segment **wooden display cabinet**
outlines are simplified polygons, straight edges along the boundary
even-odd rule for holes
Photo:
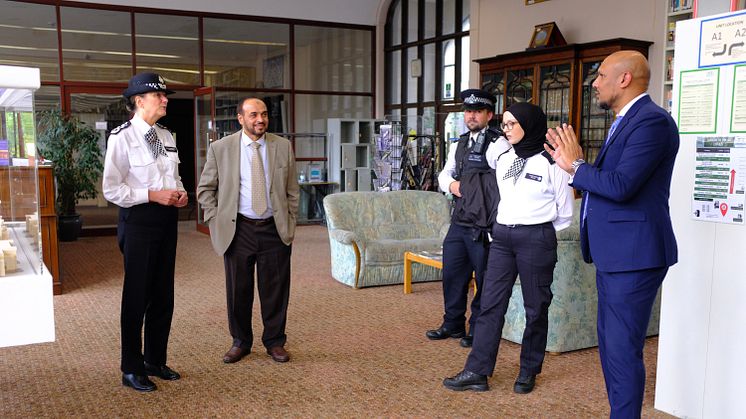
[[[479,64],[481,87],[496,96],[496,115],[500,115],[513,103],[527,101],[541,106],[546,113],[548,126],[554,127],[562,123],[570,123],[575,129],[584,150],[586,160],[592,162],[603,144],[607,132],[614,118],[611,112],[599,109],[592,87],[599,67],[604,58],[614,52],[622,50],[637,50],[647,57],[651,42],[621,38],[608,40],[516,52],[475,60]]]

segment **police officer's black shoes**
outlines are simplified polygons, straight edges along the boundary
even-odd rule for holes
[[[531,392],[534,388],[536,375],[531,375],[525,376],[520,374],[514,385],[514,392],[520,394],[527,394]]]
[[[155,376],[165,380],[177,380],[181,377],[179,373],[173,370],[166,365],[158,366],[152,365],[145,362],[144,364],[145,370],[148,376]]]
[[[487,376],[474,373],[466,370],[461,370],[456,376],[443,379],[443,385],[450,390],[458,391],[471,390],[480,392],[489,390]]]
[[[471,329],[460,341],[460,346],[465,348],[469,348],[472,347],[473,341],[473,335]]]
[[[457,330],[457,331],[449,329],[442,326],[438,329],[434,330],[428,330],[426,333],[427,338],[433,340],[440,340],[448,338],[462,338],[465,334],[465,330]]]
[[[122,374],[122,384],[127,387],[130,387],[138,391],[143,392],[150,392],[156,390],[156,386],[148,377],[143,375],[129,374]]]

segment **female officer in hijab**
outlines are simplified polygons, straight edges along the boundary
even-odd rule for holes
[[[472,350],[462,371],[456,376],[444,379],[444,386],[453,390],[488,391],[487,376],[491,376],[494,370],[505,315],[516,278],[520,275],[526,315],[526,326],[523,337],[520,361],[520,373],[514,385],[514,392],[524,394],[533,391],[536,375],[541,371],[547,339],[548,309],[552,299],[551,285],[557,257],[557,242],[555,232],[568,227],[572,222],[573,193],[568,184],[569,175],[556,165],[543,147],[547,128],[546,115],[538,106],[526,103],[515,103],[504,112],[501,126],[512,148],[501,155],[494,164],[500,196],[496,220],[491,233],[492,238],[482,293],[482,312],[477,320]]]
[[[121,367],[123,385],[144,392],[156,390],[156,386],[147,376],[154,376],[168,380],[177,380],[181,376],[166,365],[167,346],[174,306],[174,272],[177,238],[178,208],[187,205],[187,195],[178,172],[179,160],[175,140],[169,131],[155,122],[165,115],[168,99],[166,95],[174,92],[167,89],[164,80],[156,73],[143,73],[133,76],[123,94],[133,115],[131,120],[113,130],[109,136],[103,175],[103,192],[106,199],[120,207],[117,232],[119,246],[124,256],[124,279],[121,308]],[[142,338],[144,325],[144,352]]]

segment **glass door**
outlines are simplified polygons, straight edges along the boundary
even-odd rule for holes
[[[213,88],[208,87],[194,90],[195,130],[195,174],[198,180],[202,173],[205,163],[208,149],[211,143],[218,139],[215,122],[215,96]],[[196,227],[198,231],[209,234],[209,227],[205,224],[204,219],[203,211],[200,204],[196,201]]]
[[[88,87],[82,88],[68,88],[66,92],[67,107],[72,115],[78,117],[81,121],[95,129],[99,135],[99,144],[102,162],[106,151],[106,145],[108,136],[112,130],[130,119],[122,97],[120,88]],[[75,210],[80,214],[83,225],[83,235],[90,235],[107,234],[116,229],[118,214],[118,207],[105,200],[102,191],[102,180],[98,178],[97,185],[98,194],[96,199],[79,200]]]

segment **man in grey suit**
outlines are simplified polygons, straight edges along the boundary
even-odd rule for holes
[[[233,340],[232,346],[222,359],[226,363],[234,363],[250,353],[253,337],[251,318],[254,294],[254,269],[256,265],[258,287],[263,325],[262,343],[275,362],[287,362],[290,356],[284,347],[287,339],[285,332],[289,296],[291,247],[295,230],[299,198],[299,190],[292,144],[286,139],[266,132],[269,122],[267,108],[264,102],[255,98],[245,98],[237,105],[237,118],[243,129],[212,143],[208,149],[207,158],[197,189],[197,198],[204,211],[204,221],[209,225],[212,243],[216,252],[224,257],[229,327]]]

